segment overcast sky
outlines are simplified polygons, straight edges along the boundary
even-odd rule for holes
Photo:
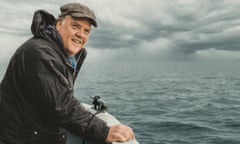
[[[156,60],[186,60],[213,59],[236,60],[240,60],[240,0],[149,0],[78,0],[82,3],[88,6],[94,10],[99,24],[98,28],[93,30],[87,46],[89,53],[88,57],[91,61],[97,58],[107,58],[117,59],[135,57],[145,59],[150,58]],[[31,36],[30,28],[33,12],[38,9],[44,9],[56,16],[59,14],[59,6],[70,1],[68,0],[0,0],[1,4],[0,7],[1,11],[0,16],[0,47],[1,45],[0,61],[6,61],[19,45]]]

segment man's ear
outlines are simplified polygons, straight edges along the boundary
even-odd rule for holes
[[[59,30],[63,22],[62,20],[58,20],[56,23],[56,29]]]

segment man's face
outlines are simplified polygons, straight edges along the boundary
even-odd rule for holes
[[[86,19],[75,19],[70,16],[66,16],[63,20],[57,22],[56,26],[57,30],[60,34],[65,48],[67,52],[68,56],[70,56],[74,55],[80,51],[80,49],[84,47],[87,42],[91,28],[91,26],[90,22]]]

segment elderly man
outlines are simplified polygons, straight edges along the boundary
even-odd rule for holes
[[[82,64],[86,56],[86,50],[84,47],[88,40],[92,25],[97,27],[97,24],[94,12],[84,5],[77,3],[70,3],[60,7],[61,13],[57,20],[50,14],[43,10],[36,11],[33,18],[31,29],[33,36],[17,49],[10,62],[5,75],[0,86],[0,144],[62,144],[66,143],[66,130],[71,132],[86,139],[92,140],[98,143],[109,143],[115,141],[126,141],[129,139],[134,138],[134,134],[131,128],[122,124],[109,127],[105,123],[83,108],[78,101],[73,95],[73,86]]]

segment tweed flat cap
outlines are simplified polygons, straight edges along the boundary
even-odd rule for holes
[[[97,27],[97,24],[95,15],[93,11],[86,6],[82,4],[78,3],[70,3],[66,4],[60,7],[61,14],[58,16],[60,17],[68,15],[72,16],[74,18],[88,18],[93,26]]]

